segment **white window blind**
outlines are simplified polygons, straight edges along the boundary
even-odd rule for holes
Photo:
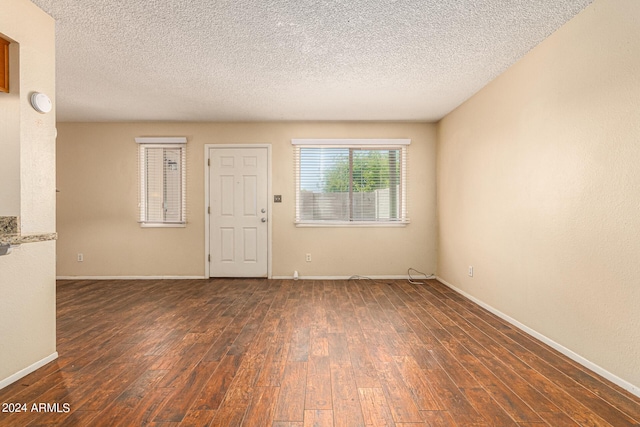
[[[138,156],[139,172],[139,221],[143,227],[185,226],[186,222],[186,137],[171,137],[165,138],[145,137],[135,139],[139,146]]]
[[[408,223],[406,182],[407,164],[407,150],[410,140],[298,140],[293,140],[296,187],[296,209],[295,220],[297,225],[383,225]]]

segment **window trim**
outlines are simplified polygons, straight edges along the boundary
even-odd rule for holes
[[[380,146],[380,145],[389,147],[402,146],[407,146],[411,144],[411,139],[292,139],[291,142],[293,146],[302,145],[316,145],[325,147],[338,146],[336,147],[357,146]]]
[[[291,143],[294,147],[295,203],[294,223],[296,227],[406,227],[410,222],[407,209],[407,148],[411,143],[411,139],[292,139]],[[400,150],[401,166],[400,178],[401,182],[400,208],[401,218],[397,220],[362,221],[352,220],[347,221],[341,220],[306,220],[300,219],[301,212],[300,199],[300,151],[301,147],[308,148],[351,148],[379,150],[383,149]]]
[[[136,137],[135,141],[138,145],[138,222],[142,228],[180,228],[186,227],[186,149],[187,137]],[[180,173],[181,195],[180,205],[181,221],[166,221],[156,222],[148,221],[145,216],[146,208],[146,199],[145,195],[147,190],[145,155],[146,150],[155,148],[172,149],[180,149],[181,175]]]

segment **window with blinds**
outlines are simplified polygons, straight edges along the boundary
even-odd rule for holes
[[[407,150],[410,140],[303,140],[297,139],[292,141],[294,149],[296,188],[296,207],[295,220],[297,225],[378,225],[405,224],[409,222],[407,215],[407,194],[406,190]]]
[[[144,227],[180,227],[186,225],[186,137],[169,137],[165,138],[145,137],[135,139],[139,146],[138,153],[139,175],[139,222]]]

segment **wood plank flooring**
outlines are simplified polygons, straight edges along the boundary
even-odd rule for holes
[[[219,280],[111,281],[59,281],[57,289],[58,359],[0,391],[0,402],[25,404],[27,412],[0,414],[0,426],[68,425],[73,426],[203,426],[340,427],[377,426],[417,427],[436,426],[640,426],[640,399],[610,383],[432,280],[420,286],[403,281],[301,281],[224,279]]]

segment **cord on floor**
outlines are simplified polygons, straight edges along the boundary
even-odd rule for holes
[[[435,274],[430,274],[428,275],[413,268],[409,268],[407,271],[408,278],[409,276],[408,282],[412,284],[424,284],[424,282],[414,280],[414,277],[412,277],[411,272],[413,271],[424,276],[424,280],[432,279],[435,278]]]
[[[408,282],[412,284],[420,285],[425,284],[425,282],[414,280],[417,279],[411,275],[412,271],[420,275],[425,276],[419,279],[427,280],[435,278],[435,274],[427,274],[419,271],[413,268],[409,268],[407,271],[408,278]],[[371,281],[375,283],[390,284],[387,282],[385,282],[371,278],[372,277],[357,275],[353,275],[348,278],[349,281],[354,280],[367,280]]]
[[[385,284],[390,284],[390,283],[377,280],[367,276],[355,275],[351,275],[348,280],[368,280],[374,283]]]

